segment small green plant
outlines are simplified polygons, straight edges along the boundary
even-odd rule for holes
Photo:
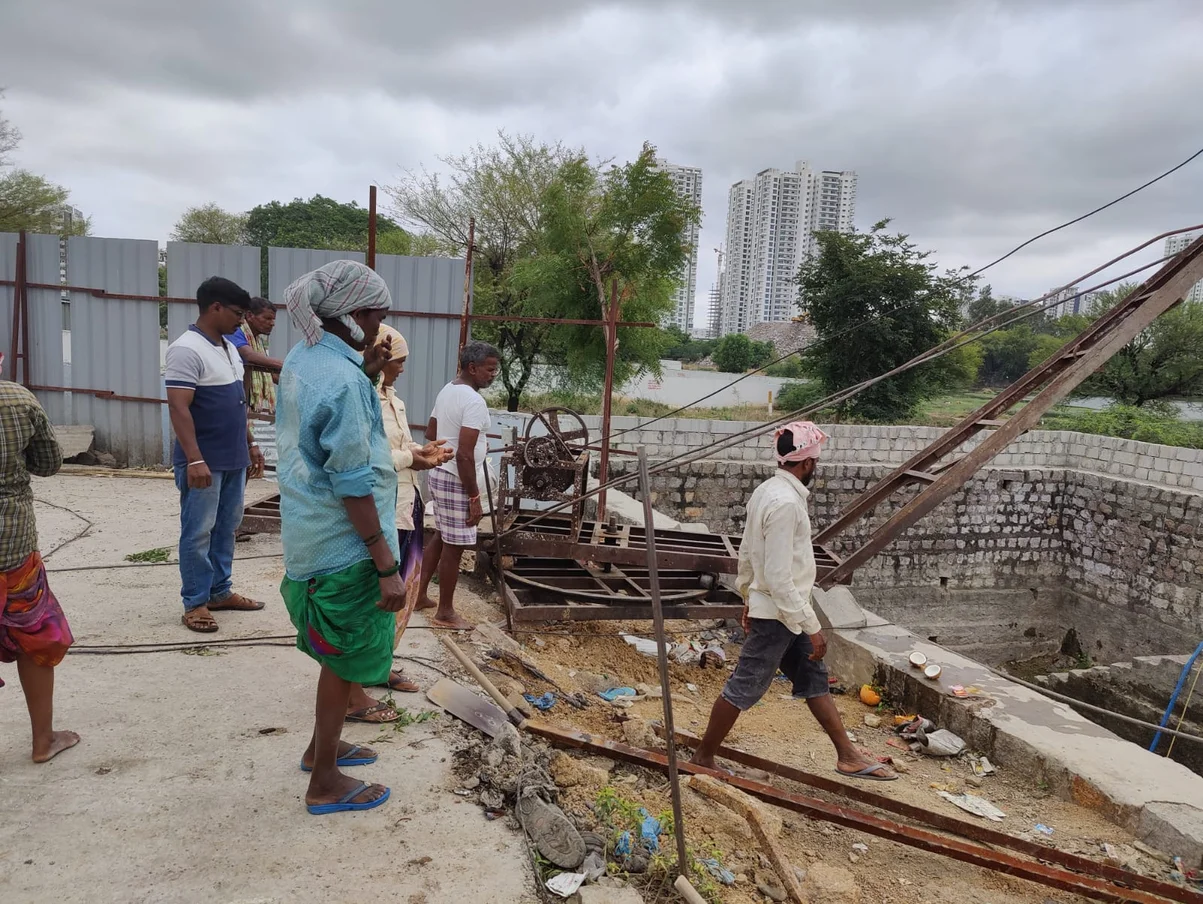
[[[171,551],[171,547],[159,547],[128,554],[124,557],[125,561],[140,563],[165,563],[170,560]]]
[[[1075,665],[1076,669],[1083,670],[1092,668],[1093,662],[1089,654],[1084,651],[1080,651],[1077,655],[1075,661]]]
[[[226,655],[226,651],[217,649],[210,647],[193,647],[180,650],[183,654],[187,655],[207,657],[210,656],[219,656]]]
[[[390,723],[381,723],[381,735],[374,739],[372,743],[388,743],[392,741],[394,736],[410,726],[424,723],[433,719],[439,714],[434,710],[424,710],[412,711],[395,703],[393,696],[389,694],[381,701],[400,714],[398,719]]]

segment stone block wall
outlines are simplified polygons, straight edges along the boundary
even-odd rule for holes
[[[1193,637],[1203,631],[1203,528],[1203,494],[1057,467],[984,470],[857,572],[853,586],[861,603],[922,635],[983,660],[996,663],[1057,649],[1068,628],[1075,628],[1095,658],[1115,659],[1148,653],[1177,653],[1194,647]],[[775,470],[771,464],[704,460],[652,476],[653,506],[683,521],[701,522],[716,532],[741,534],[750,493]],[[889,466],[824,460],[812,486],[811,513],[816,530],[831,522],[859,493],[890,472]],[[914,487],[886,502],[832,545],[837,555],[858,547],[876,526],[900,509],[918,489]],[[634,469],[629,458],[611,462],[614,476]]]

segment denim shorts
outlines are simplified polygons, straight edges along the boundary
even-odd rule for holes
[[[779,669],[792,683],[793,697],[808,699],[819,697],[829,693],[828,671],[823,661],[815,661],[808,658],[814,649],[807,634],[801,633],[796,635],[778,620],[752,618],[750,622],[750,631],[744,644],[734,672],[726,683],[722,692],[722,698],[741,711],[747,710],[757,703],[769,689]]]

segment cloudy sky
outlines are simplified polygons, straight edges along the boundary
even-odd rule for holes
[[[1203,147],[1199,94],[1203,79],[1203,4],[1197,0],[741,0],[340,0],[221,0],[184,4],[129,0],[11,0],[0,9],[0,84],[7,88],[0,110],[25,133],[17,162],[71,188],[74,204],[92,216],[96,235],[164,239],[185,207],[210,201],[232,210],[318,193],[366,204],[367,186],[493,138],[499,128],[584,146],[596,156],[630,159],[648,139],[670,160],[703,167],[705,190],[698,301],[716,276],[713,250],[724,238],[727,189],[733,181],[804,158],[819,168],[859,172],[858,227],[887,216],[946,265],[983,265],[1025,238],[1127,191]],[[1032,296],[1159,232],[1203,221],[1202,159],[1124,204],[1039,244],[989,273],[996,293]]]

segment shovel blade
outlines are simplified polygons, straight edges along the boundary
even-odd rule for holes
[[[447,712],[492,737],[496,737],[502,725],[508,721],[506,715],[498,706],[469,689],[448,678],[441,678],[426,694],[430,701]]]

